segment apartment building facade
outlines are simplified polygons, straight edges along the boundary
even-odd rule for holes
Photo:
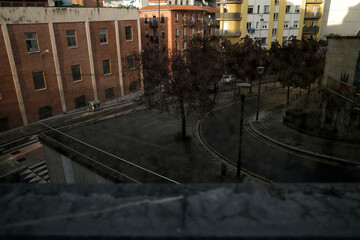
[[[318,37],[318,30],[315,36],[314,31],[319,29],[323,8],[322,6],[323,2],[319,0],[226,0],[219,3],[220,5],[220,13],[217,18],[220,23],[220,34],[234,43],[238,42],[242,38],[246,36],[253,38],[261,38],[264,47],[270,48],[272,42],[276,40],[281,44],[292,37],[299,39],[311,36]],[[303,30],[305,26],[306,35],[303,35]],[[312,27],[316,25],[316,29]]]
[[[0,7],[48,7],[49,5],[49,1],[53,1],[51,0],[0,0]]]
[[[313,38],[318,39],[320,35],[320,29],[323,16],[324,4],[324,0],[306,0],[305,5],[306,3],[305,9],[303,25],[303,32],[302,36],[306,38],[312,37]]]
[[[140,89],[139,77],[139,70],[134,68],[134,59],[133,55],[141,50],[139,13],[137,9],[85,8],[27,8],[20,7],[13,8],[4,7],[0,9],[2,15],[0,31],[0,55],[3,56],[0,60],[0,131],[11,129],[49,117],[83,107],[91,100],[109,101],[127,95]]]
[[[141,9],[140,8],[141,30],[141,36],[143,45],[143,49],[147,50],[156,49],[159,47],[159,23],[160,25],[160,48],[165,51],[182,50],[186,49],[189,45],[192,38],[195,37],[201,37],[203,32],[203,23],[204,9],[196,6],[186,5],[174,5],[164,4],[160,6],[160,22],[158,18],[159,14],[158,5],[150,5]]]

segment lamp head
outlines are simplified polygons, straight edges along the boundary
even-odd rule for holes
[[[264,67],[263,66],[259,66],[258,68],[257,66],[257,70],[259,75],[263,74],[264,70]]]

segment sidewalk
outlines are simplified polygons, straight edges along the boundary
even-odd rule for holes
[[[283,116],[285,116],[286,109],[286,105],[282,104],[272,109],[264,111],[260,113],[258,123],[255,119],[255,115],[248,119],[247,124],[253,132],[260,137],[283,147],[296,152],[331,161],[343,165],[353,164],[360,165],[360,145],[345,142],[330,140],[322,138],[310,136],[296,131],[286,126],[282,122]]]

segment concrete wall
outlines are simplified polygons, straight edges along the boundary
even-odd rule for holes
[[[59,184],[84,183],[89,184],[102,183],[111,183],[110,181],[72,160],[66,156],[47,146],[43,143],[43,147],[50,180],[51,183]]]
[[[324,4],[324,9],[321,27],[320,32],[320,39],[326,35],[331,33],[336,34],[343,36],[355,36],[360,29],[360,2],[357,0],[348,0],[344,1],[334,0],[326,0]]]
[[[324,74],[323,86],[326,86],[328,84],[333,84],[329,78],[340,80],[340,76],[344,73],[349,74],[349,84],[353,84],[355,74],[355,70],[360,49],[360,37],[344,37],[342,38],[329,38],[328,42],[328,46],[325,65]]]

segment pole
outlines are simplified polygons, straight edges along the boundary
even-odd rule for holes
[[[238,152],[237,170],[237,178],[240,178],[241,160],[242,141],[243,125],[243,114],[244,108],[245,96],[246,98],[245,94],[242,94],[240,95],[241,99],[241,108],[240,125],[239,143]]]
[[[262,76],[263,75],[259,74],[259,78],[260,76],[259,80],[258,95],[257,107],[256,116],[256,121],[258,121],[259,112],[260,96],[260,92],[261,84]]]

